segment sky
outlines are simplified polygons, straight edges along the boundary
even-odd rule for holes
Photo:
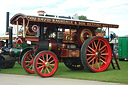
[[[15,15],[15,14],[20,13],[28,15],[38,15],[36,11],[43,10],[48,14],[63,15],[67,16],[72,16],[77,13],[79,16],[82,15],[87,16],[87,18],[93,20],[97,20],[101,22],[102,23],[114,24],[118,24],[119,26],[119,28],[117,29],[111,29],[109,30],[114,32],[119,36],[123,36],[128,35],[128,0],[2,0],[4,1],[0,2],[0,35],[5,34],[6,26],[6,12],[10,12],[10,18]]]

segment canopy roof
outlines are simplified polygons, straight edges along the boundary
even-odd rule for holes
[[[113,28],[117,28],[120,26],[118,25],[112,24],[108,24],[97,22],[92,21],[80,20],[71,19],[61,18],[54,17],[42,16],[33,16],[25,15],[20,13],[15,15],[11,18],[11,21],[10,19],[11,24],[16,24],[16,21],[21,18],[29,21],[35,22],[39,22],[50,23],[55,24],[68,25],[81,26],[96,27],[104,27]]]

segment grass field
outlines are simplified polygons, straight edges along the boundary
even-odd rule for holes
[[[111,64],[109,67],[107,70],[107,71],[102,72],[98,73],[92,73],[85,70],[73,71],[67,68],[63,63],[59,63],[59,65],[58,69],[56,73],[53,77],[64,78],[80,79],[87,80],[93,80],[107,82],[112,82],[123,83],[127,83],[128,85],[128,61],[119,61],[119,63],[121,70],[113,70]],[[28,75],[36,76],[36,74],[27,74],[17,62],[14,67],[15,68],[7,69],[2,69],[0,72],[0,73],[13,74]]]

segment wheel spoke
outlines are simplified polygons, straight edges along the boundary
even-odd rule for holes
[[[95,61],[94,68],[95,68],[97,62],[97,58]]]
[[[25,63],[30,63],[32,61],[25,61]]]
[[[88,46],[92,51],[97,52],[89,46]]]
[[[29,62],[26,66],[26,67],[30,65],[30,64]]]
[[[97,47],[95,42],[94,40],[94,45],[97,50]]]
[[[52,57],[51,56],[49,57],[47,63]]]
[[[43,57],[43,61],[45,61],[44,56],[43,54],[42,59]]]
[[[33,59],[32,53],[31,55],[30,53],[31,59]]]
[[[55,61],[53,60],[49,62],[50,64]]]
[[[46,54],[46,61],[48,61],[48,54]]]
[[[29,68],[29,71],[32,67],[32,63]]]
[[[40,58],[38,59],[43,62],[45,62]]]
[[[106,62],[101,59],[100,59],[102,62],[106,64]]]
[[[31,60],[28,56],[26,59]]]
[[[88,49],[87,50],[88,52],[93,53],[93,52]]]
[[[97,48],[95,49],[97,49],[100,41],[99,39],[97,43]]]
[[[100,69],[99,63],[97,62],[98,69]]]
[[[101,43],[100,41],[99,48],[100,50],[101,44]]]
[[[54,69],[50,66],[48,67],[52,70]]]
[[[50,64],[50,66],[55,66],[55,64]]]
[[[47,68],[46,66],[44,73],[45,75],[46,73],[46,68]]]
[[[41,68],[45,66],[39,66],[38,69],[40,69]]]
[[[92,62],[92,69],[94,64],[94,59]]]
[[[99,49],[99,51],[106,47],[106,45],[103,46],[103,47]]]
[[[101,56],[100,55],[101,58],[106,59],[105,57]]]
[[[44,63],[36,63],[42,65]]]
[[[93,56],[90,56],[87,60],[87,61],[91,59]]]
[[[50,72],[49,70],[48,67],[46,69],[48,72],[49,74]]]
[[[95,57],[88,62],[90,64],[95,58]]]
[[[94,56],[96,54],[85,54],[88,56]]]
[[[110,55],[107,53],[103,53],[100,55]]]
[[[101,62],[99,58],[100,67],[101,66]]]
[[[42,66],[40,71],[42,74],[42,72],[44,68],[44,66]]]
[[[100,52],[101,53],[102,53],[107,50],[105,49]]]

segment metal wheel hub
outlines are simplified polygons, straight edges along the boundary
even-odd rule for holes
[[[97,51],[95,54],[96,58],[99,58],[100,56],[100,52]]]
[[[45,67],[48,67],[50,65],[49,62],[45,62]]]

